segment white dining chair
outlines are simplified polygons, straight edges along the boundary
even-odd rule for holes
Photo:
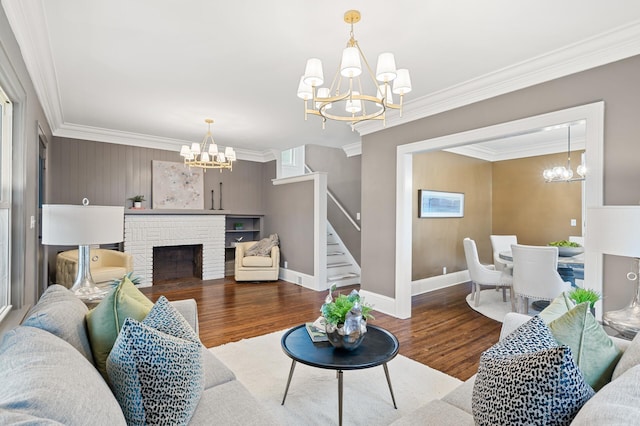
[[[558,260],[558,248],[553,246],[534,246],[515,244],[511,246],[513,260],[513,290],[518,306],[518,313],[528,313],[529,299],[544,300],[550,301],[565,291],[571,291],[571,283],[563,281],[557,270]]]
[[[481,264],[479,258],[475,241],[469,238],[464,238],[463,245],[468,269],[472,285],[472,294],[475,306],[479,306],[481,286],[490,286],[501,287],[503,291],[503,301],[506,301],[506,290],[510,289],[510,297],[513,311],[515,307],[515,301],[512,289],[512,276],[504,271],[494,270],[493,265],[489,266]]]
[[[490,239],[492,247],[493,253],[494,265],[497,270],[507,270],[510,274],[512,267],[512,263],[504,260],[499,257],[499,252],[510,251],[512,244],[517,244],[517,235],[490,235]]]

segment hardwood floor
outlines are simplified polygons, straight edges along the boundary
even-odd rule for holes
[[[172,300],[195,298],[198,308],[201,340],[207,348],[284,329],[317,318],[326,293],[313,291],[288,282],[262,283],[236,283],[232,278],[203,281],[197,279],[174,282],[159,283],[141,290],[154,302],[161,294]],[[412,317],[405,321],[374,311],[375,319],[372,323],[387,329],[396,335],[400,343],[400,354],[465,381],[476,372],[480,354],[498,340],[501,324],[471,310],[463,298],[471,291],[468,283],[416,296],[412,300]],[[338,289],[340,293],[348,293],[357,285]]]

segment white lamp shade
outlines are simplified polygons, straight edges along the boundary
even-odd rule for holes
[[[303,77],[303,82],[307,85],[314,87],[320,86],[324,83],[323,76],[322,63],[320,59],[316,58],[310,58],[307,62],[305,69],[305,73]]]
[[[209,145],[208,152],[211,156],[215,156],[218,152],[218,149],[217,144],[213,143]]]
[[[200,161],[204,162],[208,162],[210,161],[210,157],[208,152],[202,152],[200,155]]]
[[[348,98],[346,102],[345,110],[350,113],[354,114],[359,112],[362,110],[361,101],[360,99],[352,99]],[[359,92],[354,91],[353,94],[355,96],[359,95]]]
[[[330,92],[329,88],[323,87],[324,88],[319,88],[317,91],[317,98],[326,98],[330,97]],[[316,109],[320,108],[322,102],[316,102]],[[333,106],[330,103],[325,106],[325,109],[329,109]]]
[[[607,206],[603,207],[587,208],[586,225],[586,231],[588,235],[590,243],[595,245],[595,249],[601,253],[621,256],[634,257],[640,257],[640,206]]]
[[[348,47],[343,50],[341,65],[341,75],[345,77],[350,78],[356,77],[360,75],[362,71],[360,57],[358,49],[355,47]]]
[[[233,148],[231,147],[226,147],[224,153],[227,158],[231,157],[231,156],[233,152]]]
[[[309,85],[305,84],[304,80],[304,76],[301,76],[297,91],[297,96],[305,101],[311,99],[313,96],[312,87]]]
[[[401,95],[407,94],[412,91],[411,81],[408,69],[397,69],[397,75],[393,82],[393,93]]]
[[[191,152],[196,155],[200,153],[200,145],[197,143],[192,143],[191,148]]]
[[[123,241],[124,215],[124,206],[92,206],[70,205],[50,205],[44,204],[42,210],[42,244],[49,245],[78,245],[109,244]]]
[[[236,156],[235,150],[232,148],[228,148],[229,152],[227,155],[225,149],[225,153],[229,161],[236,161],[237,157]]]
[[[190,154],[190,150],[188,146],[186,145],[182,145],[180,153],[180,155],[184,157],[188,157]]]
[[[226,158],[224,153],[220,152],[218,154],[218,161],[221,162],[226,162]]]
[[[377,64],[376,73],[376,77],[378,81],[385,82],[391,82],[396,78],[397,74],[395,60],[393,53],[387,52],[379,55]]]
[[[392,93],[391,86],[387,84],[388,85],[382,85],[377,91],[377,96],[378,100],[383,98],[382,92],[379,90],[381,89],[386,92],[385,101],[385,105],[392,104],[393,104],[393,98]],[[380,108],[382,105],[378,103],[375,104]],[[386,86],[386,91],[385,89]]]

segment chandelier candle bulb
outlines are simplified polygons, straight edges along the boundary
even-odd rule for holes
[[[357,48],[353,47],[348,47],[343,50],[341,65],[341,75],[345,77],[350,78],[358,77],[362,73],[360,57]]]
[[[324,81],[323,78],[323,74],[322,63],[320,59],[316,58],[310,58],[307,62],[305,69],[305,73],[303,78],[303,82],[307,85],[313,87],[317,87],[322,85]]]

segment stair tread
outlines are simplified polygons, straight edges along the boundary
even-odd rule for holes
[[[356,278],[360,276],[361,275],[351,272],[347,273],[333,276],[329,276],[327,279],[330,281],[334,281],[351,278]]]
[[[327,256],[335,256],[342,255],[346,254],[344,252],[336,251],[334,252],[327,252]]]
[[[352,264],[348,262],[336,262],[334,263],[328,263],[327,266],[328,268],[335,267],[347,266],[351,266]]]

